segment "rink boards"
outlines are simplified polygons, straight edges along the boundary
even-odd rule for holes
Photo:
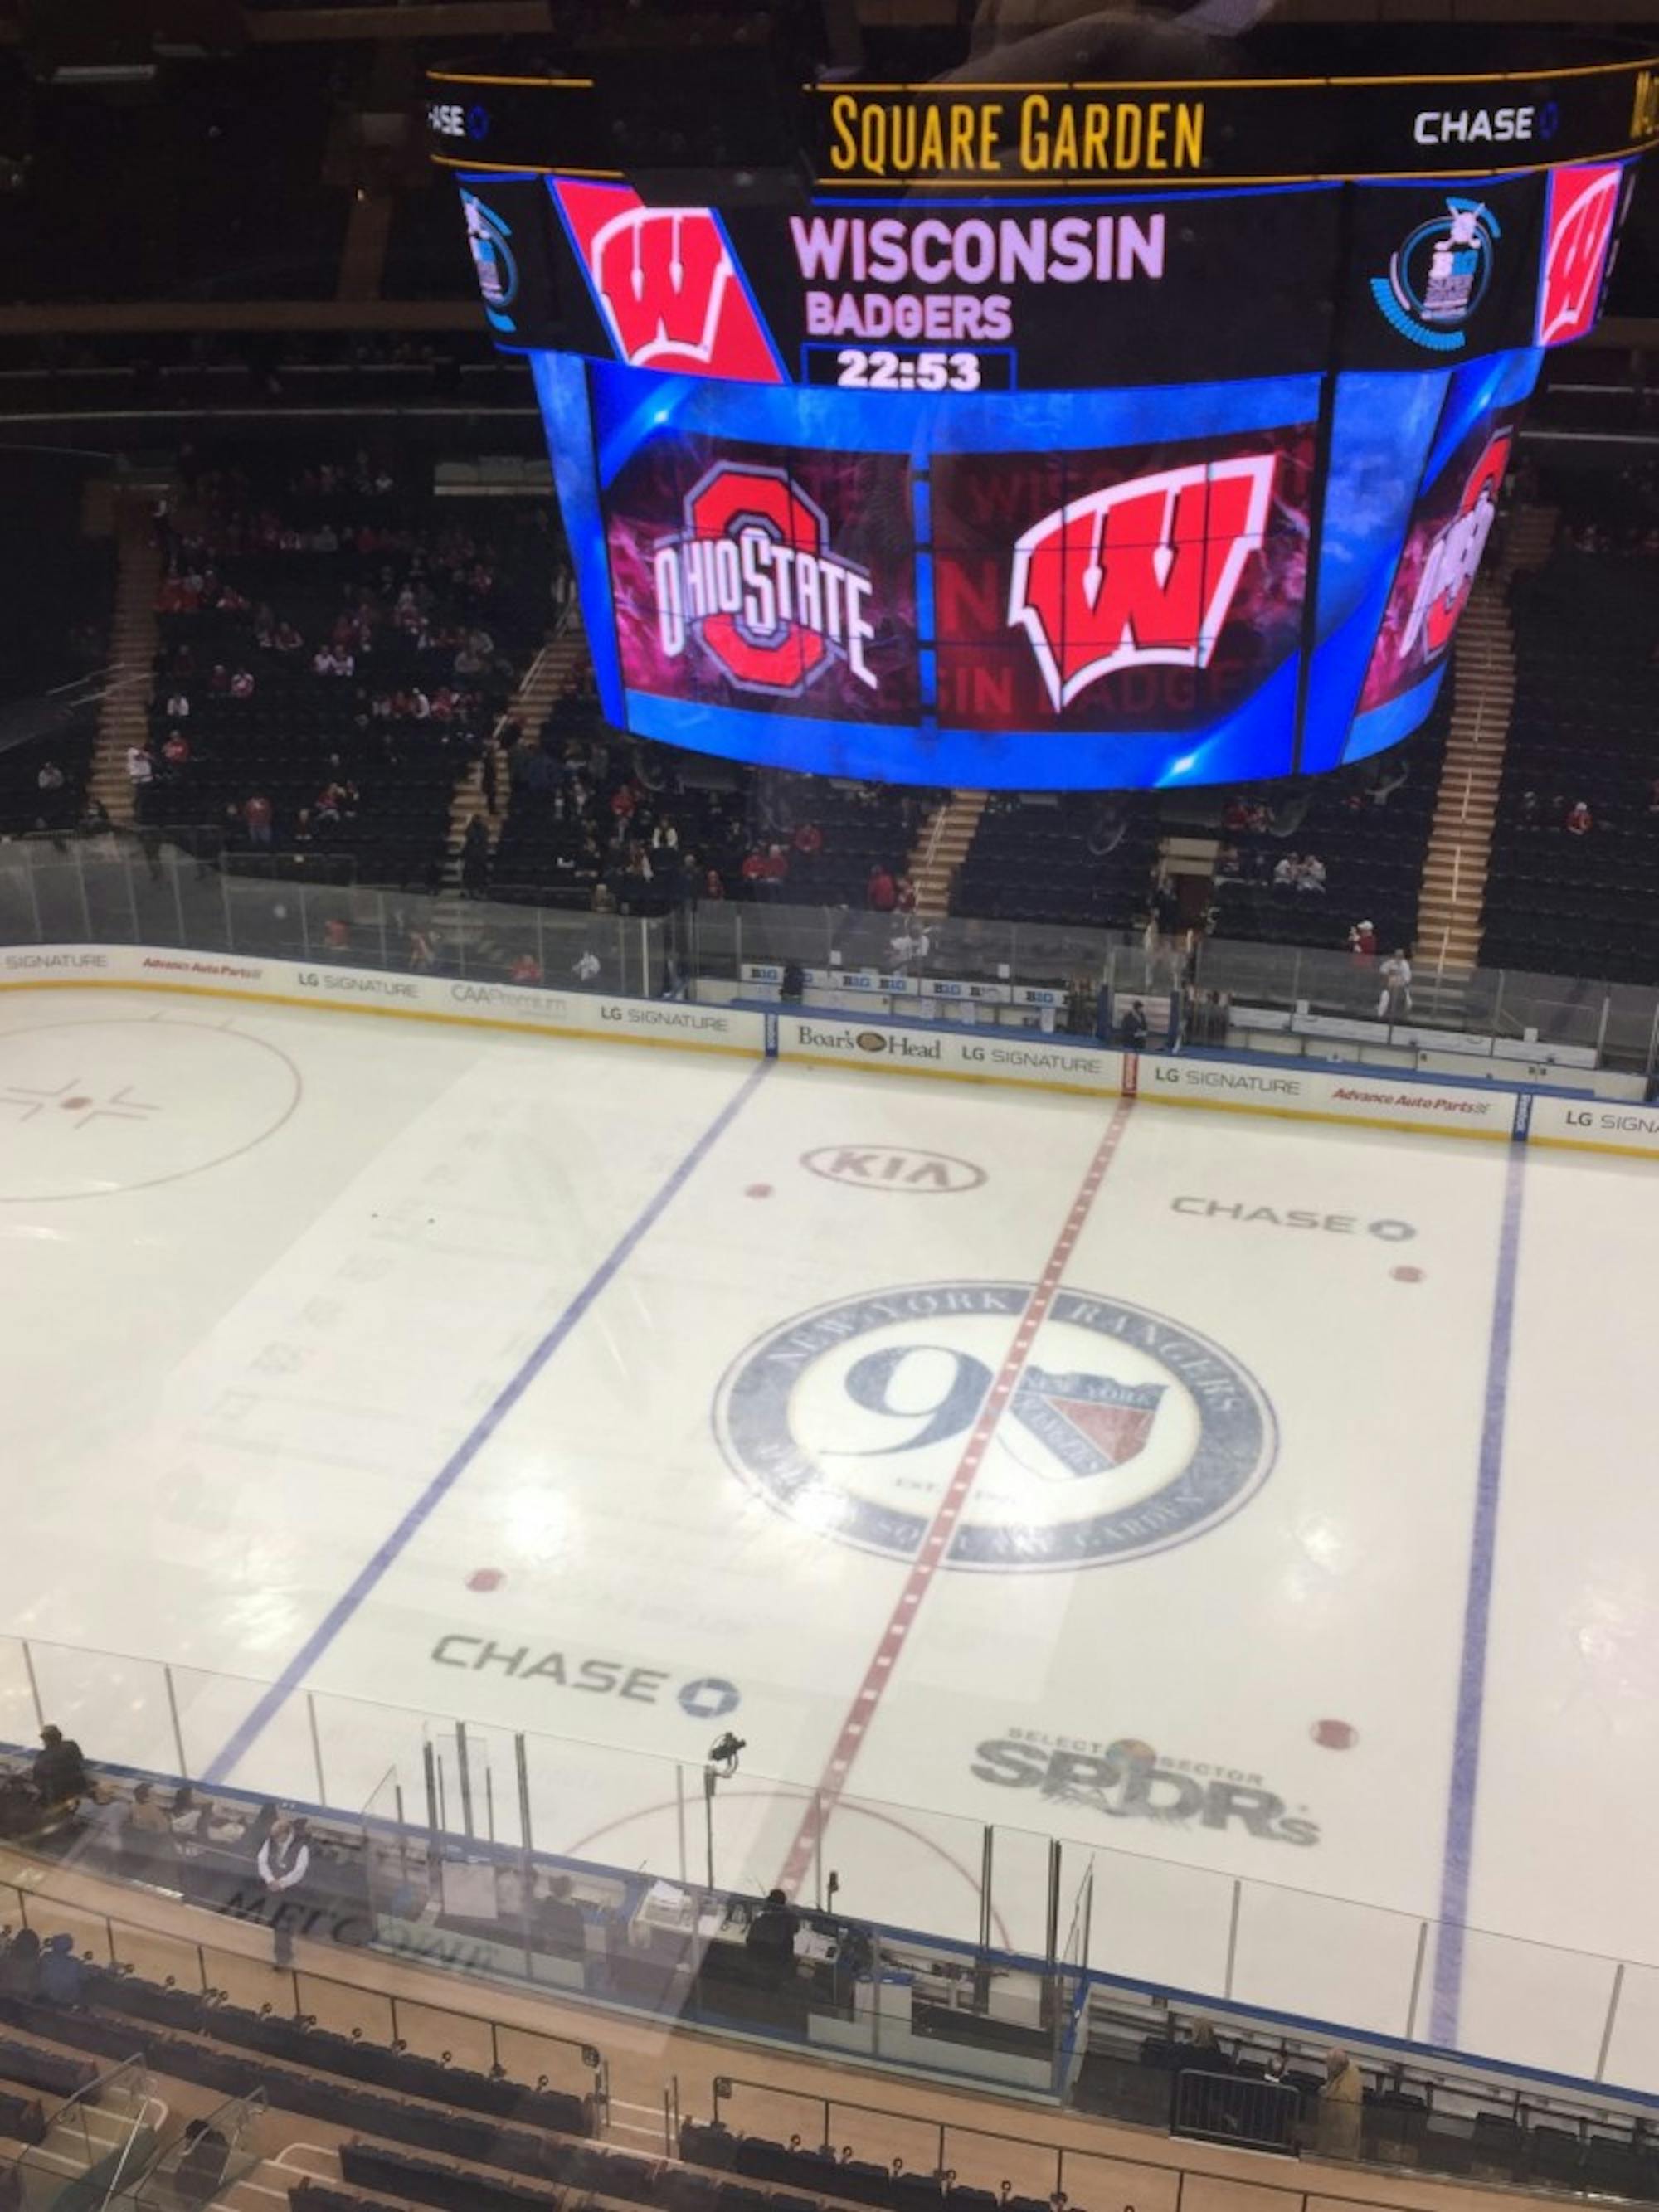
[[[682,1049],[1061,1092],[1503,1142],[1522,1142],[1640,1157],[1659,1157],[1659,1109],[1584,1094],[1565,1096],[1491,1081],[1432,1081],[1382,1073],[1122,1051],[1075,1038],[865,1019],[854,1014],[769,1013],[719,1006],[638,1000],[457,978],[409,975],[149,947],[88,945],[0,949],[0,989],[99,988],[179,992],[493,1028],[520,1033],[673,1046]]]

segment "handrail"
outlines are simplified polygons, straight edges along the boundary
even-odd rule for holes
[[[17,1905],[19,1925],[31,1928],[27,1906],[56,1905],[59,1911],[104,1923],[111,1966],[122,1966],[112,1932],[118,1927],[142,1936],[150,1947],[175,1944],[196,1954],[202,1995],[223,1994],[209,1978],[206,1963],[207,1942],[56,1895],[49,1890],[25,1887],[8,1879],[0,1879],[0,1891],[9,1891]],[[489,2031],[492,2066],[500,2067],[501,2033],[525,2036],[579,2053],[583,2068],[592,2075],[590,2088],[599,2112],[609,2108],[608,2064],[603,2054],[592,2044],[546,2029],[525,2027],[447,2007],[427,1998],[404,1998],[404,2006]],[[316,2016],[301,2001],[301,1979],[354,1996],[385,2002],[391,2028],[388,2044],[402,2043],[397,1996],[311,1969],[291,1966],[287,1971],[296,2021]],[[227,1947],[228,1954],[241,1960],[247,1955]],[[163,1986],[177,1986],[171,1974]]]
[[[951,2137],[965,2137],[1054,2160],[1054,2202],[1063,2203],[1069,2193],[1066,2186],[1066,2160],[1080,2160],[1145,2175],[1150,2172],[1170,2177],[1176,2184],[1176,2212],[1179,2212],[1188,2181],[1212,2183],[1229,2189],[1246,2188],[1297,2202],[1304,2210],[1312,2198],[1329,2200],[1361,2212],[1429,2212],[1429,2208],[1354,2197],[1338,2187],[1299,2187],[1250,2176],[1247,2182],[1239,2177],[1186,2165],[1170,2166],[1154,2160],[1135,2160],[1121,2153],[1056,2143],[970,2124],[735,2076],[720,2075],[712,2081],[712,2124],[727,2127],[724,2112],[737,2091],[750,2091],[768,2098],[786,2098],[823,2110],[822,2148],[834,2152],[838,2132],[832,2121],[836,2113],[861,2114],[889,2124],[937,2134],[939,2173],[951,2172],[948,2148]],[[842,2163],[859,2154],[849,2142],[837,2154]],[[784,2138],[791,2148],[804,2148],[798,2134]]]

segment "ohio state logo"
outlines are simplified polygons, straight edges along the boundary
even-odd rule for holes
[[[647,208],[627,186],[584,185],[560,180],[554,189],[613,342],[622,359],[631,366],[755,381],[781,381],[776,358],[739,278],[720,219],[708,209]]]
[[[1206,668],[1212,657],[1250,556],[1261,547],[1278,458],[1268,453],[1174,469],[1133,479],[1067,504],[1038,521],[1018,539],[1014,550],[1007,620],[1025,629],[1053,707],[1060,712],[1092,684],[1121,669],[1152,664]]]
[[[866,658],[866,647],[876,634],[867,615],[872,584],[866,570],[831,553],[823,512],[782,470],[762,465],[719,463],[709,470],[684,500],[683,531],[659,542],[652,559],[659,641],[666,657],[679,658],[695,638],[733,684],[770,696],[798,696],[837,659],[872,690],[878,683]]]
[[[1622,171],[1617,164],[1558,170],[1552,173],[1536,341],[1544,345],[1567,342],[1586,333],[1594,323],[1617,210]]]
[[[1401,641],[1401,653],[1409,653],[1420,641],[1428,658],[1437,657],[1449,646],[1468,597],[1496,518],[1498,495],[1509,460],[1513,439],[1507,430],[1491,439],[1465,484],[1457,511],[1430,546]]]

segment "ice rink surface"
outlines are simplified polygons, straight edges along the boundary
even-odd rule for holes
[[[167,1660],[191,1771],[349,1809],[422,1791],[423,1744],[459,1801],[453,1719],[465,1719],[472,1819],[518,1840],[514,1734],[526,1735],[537,1846],[701,1876],[703,1754],[726,1727],[749,1746],[716,1802],[719,1881],[816,1895],[833,1867],[847,1911],[952,1935],[975,1932],[985,1823],[994,1823],[994,1933],[1041,1949],[1050,1837],[1062,1837],[1067,1913],[1089,1876],[1091,1962],[1212,1992],[1231,1944],[1235,1992],[1258,2003],[1591,2072],[1619,1960],[1659,1960],[1648,1858],[1659,1804],[1659,1520],[1643,1378],[1656,1340],[1659,1182],[1640,1163],[1037,1095],[222,1002],[64,990],[0,998],[0,1379],[7,1410],[6,1627],[27,1638],[42,1704],[95,1754],[179,1765],[157,1661]],[[1659,1969],[1626,1970],[1606,2078],[1659,2085]],[[6,1738],[33,1734],[33,1698],[15,1644],[0,1672]],[[1491,1934],[1421,1934],[1438,1917]]]

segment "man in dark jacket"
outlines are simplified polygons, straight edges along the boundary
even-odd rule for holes
[[[74,1740],[65,1739],[58,1727],[48,1723],[41,1729],[42,1749],[33,1760],[31,1778],[42,1806],[50,1809],[72,1802],[87,1794],[89,1787],[80,1746]]]
[[[781,1980],[793,1971],[796,1923],[783,1890],[775,1888],[769,1892],[761,1909],[752,1917],[745,1939],[746,1950],[750,1960],[770,1978]]]

